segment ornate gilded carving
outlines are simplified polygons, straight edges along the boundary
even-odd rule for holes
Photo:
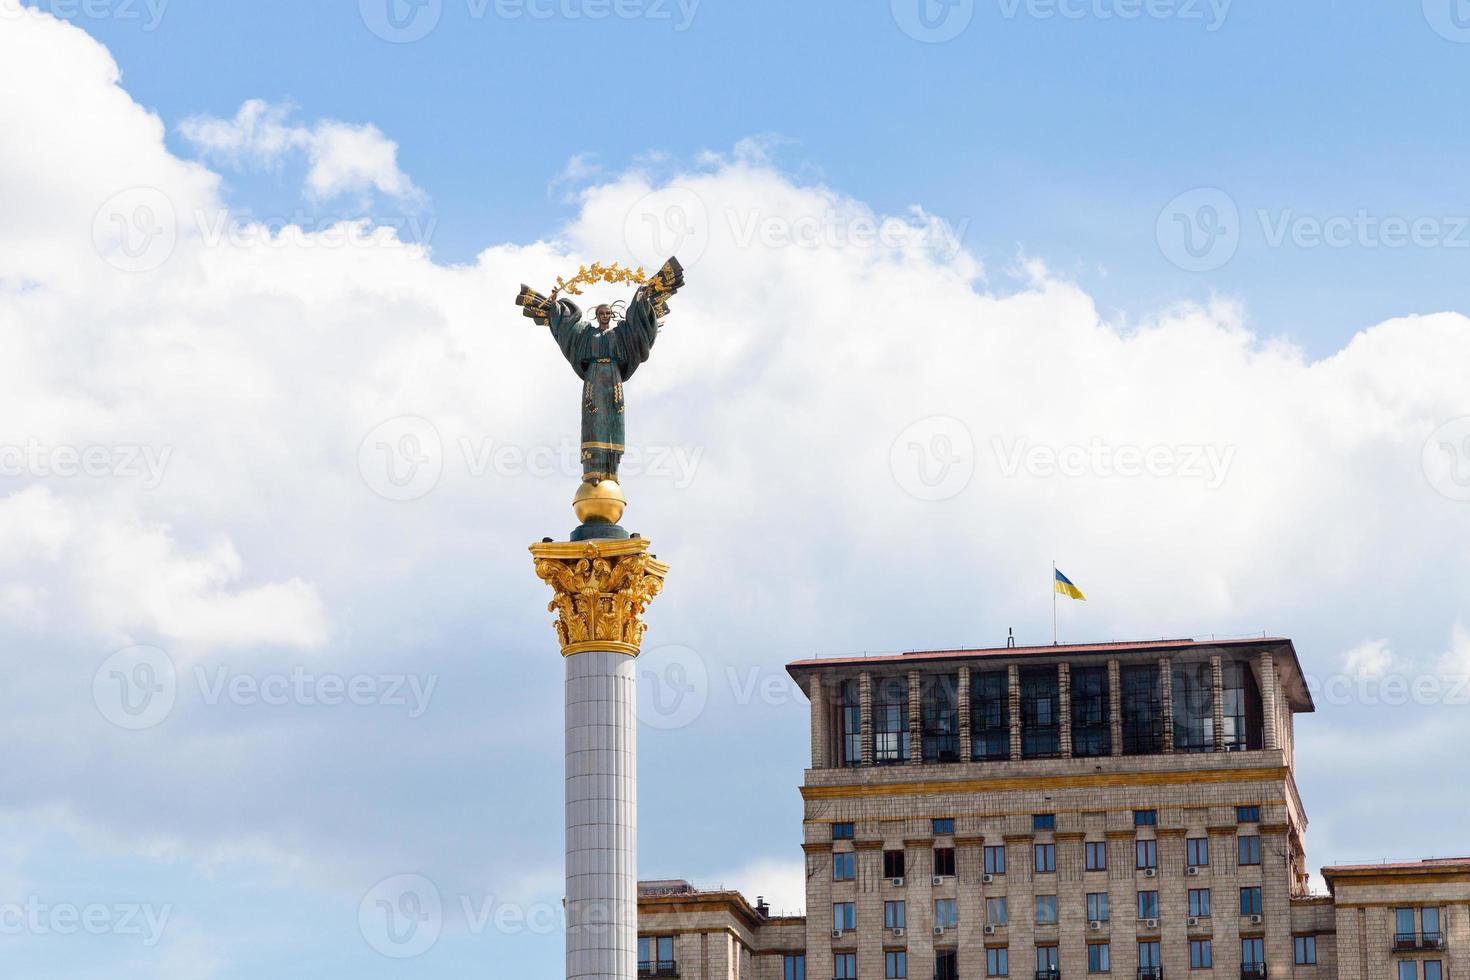
[[[591,650],[619,652],[637,656],[646,627],[642,617],[650,602],[661,591],[668,566],[647,553],[649,542],[643,539],[613,540],[601,539],[578,542],[547,542],[530,546],[537,575],[555,590],[547,609],[559,615],[554,625],[564,656]]]

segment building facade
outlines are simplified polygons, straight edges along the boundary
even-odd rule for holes
[[[1452,954],[1470,948],[1470,861],[1369,869],[1325,869],[1330,895],[1311,895],[1303,842],[1308,820],[1295,784],[1294,715],[1315,710],[1294,647],[1286,638],[1199,642],[1188,640],[910,653],[896,656],[797,661],[787,668],[811,701],[811,765],[803,780],[806,919],[772,919],[728,894],[640,897],[640,973],[700,980],[1078,980],[1087,975],[1122,975],[1139,980],[1197,977],[1387,980],[1470,980]],[[713,957],[689,938],[718,928],[740,952]]]

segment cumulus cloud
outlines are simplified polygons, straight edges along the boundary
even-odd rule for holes
[[[31,11],[0,33],[0,85],[35,97],[0,101],[7,216],[0,229],[0,444],[78,449],[171,448],[163,480],[22,470],[0,487],[0,660],[13,682],[0,689],[0,734],[37,749],[17,759],[0,804],[15,813],[70,813],[78,834],[181,863],[228,859],[278,868],[283,888],[339,897],[348,916],[374,881],[413,869],[452,896],[552,880],[560,863],[560,690],[543,585],[530,573],[525,544],[570,529],[578,385],[548,338],[510,305],[519,282],[547,285],[585,261],[684,259],[689,279],[649,363],[628,386],[628,432],[642,469],[627,479],[632,527],[654,538],[675,572],[651,615],[650,644],[684,644],[708,679],[707,705],[680,730],[642,729],[644,863],[704,881],[722,876],[729,847],[800,858],[791,788],[804,764],[803,705],[724,680],[815,652],[889,649],[1037,639],[1050,632],[1049,562],[1056,557],[1092,600],[1065,613],[1064,637],[1091,639],[1267,630],[1295,635],[1308,667],[1370,636],[1420,650],[1470,615],[1464,595],[1442,591],[1470,573],[1470,511],[1425,478],[1422,447],[1439,426],[1469,414],[1470,320],[1455,312],[1414,311],[1364,330],[1322,360],[1255,332],[1238,304],[1170,307],[1135,325],[1109,321],[1086,292],[1029,258],[1015,278],[992,278],[923,210],[888,216],[829,187],[797,180],[747,148],[653,179],[641,171],[609,176],[585,191],[574,219],[543,241],[489,244],[471,265],[442,266],[392,234],[208,239],[177,216],[221,210],[218,174],[168,153],[162,122],[130,99],[106,50],[78,30]],[[438,676],[441,695],[419,719],[386,705],[209,703],[180,676],[179,706],[155,731],[122,732],[99,715],[88,694],[91,674],[121,639],[216,656],[238,671],[287,675],[299,668]],[[314,193],[409,193],[392,145],[371,128],[295,124],[279,108],[249,103],[234,120],[195,120],[188,129],[207,159],[255,167],[305,152]],[[1412,779],[1443,784],[1431,765],[1406,773],[1391,753],[1355,759],[1349,781],[1324,743],[1358,735],[1353,705],[1299,723],[1301,782],[1310,807],[1356,815],[1342,787]],[[729,880],[788,907],[801,890],[782,863],[729,872]],[[1377,840],[1366,820],[1325,829],[1325,861]],[[677,450],[698,463],[691,480],[657,465]],[[736,740],[759,767],[718,766]],[[535,963],[549,970],[560,955],[553,942]]]
[[[291,154],[304,154],[308,160],[307,188],[314,197],[325,199],[374,190],[393,197],[414,200],[423,195],[397,164],[398,145],[370,123],[357,125],[334,120],[322,120],[310,126],[291,122],[295,107],[255,99],[246,101],[231,120],[199,114],[180,123],[180,133],[200,151],[204,158],[237,167],[249,165],[275,167]]]

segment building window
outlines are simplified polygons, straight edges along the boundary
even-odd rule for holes
[[[889,677],[874,680],[872,695],[872,709],[874,741],[874,763],[882,765],[900,764],[910,760],[909,695],[907,678],[901,677]]]
[[[1175,662],[1172,673],[1172,690],[1174,748],[1176,752],[1208,752],[1214,749],[1213,686],[1213,671],[1209,662],[1184,664]]]
[[[855,852],[841,852],[833,854],[833,881],[848,881],[855,880]]]
[[[1092,921],[1108,921],[1110,917],[1109,912],[1109,895],[1106,891],[1096,893],[1087,893],[1086,898],[1086,904],[1087,920]]]
[[[1427,944],[1437,944],[1444,939],[1440,930],[1440,909],[1436,907],[1426,907],[1421,909],[1421,927],[1422,937]]]
[[[1152,839],[1136,841],[1136,869],[1157,869],[1157,841]]]
[[[994,875],[1004,875],[1006,871],[1005,846],[1001,845],[985,846],[983,855],[984,873]]]
[[[845,766],[859,766],[862,761],[861,706],[859,681],[851,680],[841,683],[840,717],[841,721],[841,764]]]
[[[1240,888],[1240,915],[1262,915],[1262,890],[1260,886],[1253,886]]]
[[[939,818],[931,821],[933,835],[938,836],[953,835],[955,832],[955,820],[952,818]]]
[[[1056,667],[1024,669],[1020,676],[1022,739],[1022,758],[1051,758],[1060,755],[1059,683]]]
[[[1163,751],[1163,724],[1159,669],[1156,665],[1124,666],[1121,671],[1123,748],[1124,754],[1132,755],[1158,753]]]
[[[971,715],[972,759],[979,761],[1010,759],[1009,682],[1007,671],[975,672],[971,674]]]
[[[1224,746],[1229,751],[1259,750],[1263,744],[1263,714],[1261,697],[1251,665],[1245,662],[1232,661],[1223,665],[1224,730],[1222,734]]]
[[[1189,940],[1190,969],[1211,969],[1213,965],[1212,960],[1212,940]]]
[[[953,674],[924,675],[921,684],[921,723],[922,757],[925,762],[959,762],[959,716],[957,686],[957,675]]]
[[[934,848],[933,857],[934,876],[943,877],[955,877],[955,850],[951,848]]]
[[[1133,813],[1135,827],[1152,826],[1156,826],[1157,822],[1157,810],[1135,810]]]
[[[833,903],[833,931],[850,931],[855,929],[855,903]]]
[[[1138,951],[1139,973],[1140,977],[1151,977],[1156,978],[1162,976],[1160,946],[1159,941],[1140,941],[1138,945]]]
[[[1058,947],[1053,945],[1036,946],[1036,971],[1037,979],[1055,977],[1059,974],[1059,966]]]
[[[1003,947],[986,948],[986,977],[1003,977],[1008,976],[1008,949]]]
[[[1058,921],[1057,900],[1057,895],[1036,895],[1035,900],[1035,921],[1037,925],[1056,925]]]
[[[1055,814],[1048,813],[1046,814],[1035,814],[1032,816],[1033,826],[1033,830],[1037,831],[1050,830],[1055,830]]]
[[[856,980],[856,953],[838,953],[833,955],[833,974],[834,980]]]
[[[884,901],[884,925],[886,929],[906,929],[906,903],[903,899],[894,901]]]
[[[957,951],[953,950],[937,951],[935,958],[934,980],[958,980],[958,968]]]
[[[1316,936],[1295,936],[1294,941],[1294,960],[1297,965],[1313,965],[1317,963]]]
[[[1137,895],[1138,919],[1157,919],[1159,915],[1159,893],[1155,891],[1139,891]]]
[[[1417,937],[1414,909],[1405,907],[1395,909],[1395,945],[1413,948],[1416,944]]]
[[[1403,960],[1398,962],[1398,980],[1418,980],[1418,976],[1417,963],[1412,960]]]
[[[1209,843],[1208,838],[1187,838],[1186,843],[1186,855],[1187,865],[1191,867],[1204,867],[1209,865]]]
[[[1243,865],[1259,865],[1261,861],[1261,842],[1259,836],[1240,836],[1238,840],[1238,864]]]
[[[1260,819],[1260,810],[1259,806],[1238,806],[1236,809],[1236,817],[1237,823],[1257,823]]]
[[[884,877],[890,879],[905,878],[906,852],[902,850],[884,850]]]
[[[940,899],[934,901],[934,924],[939,927],[952,928],[957,925],[957,899]]]
[[[986,899],[986,923],[994,925],[1006,925],[1008,921],[1007,898],[1003,897],[992,897]]]
[[[1188,900],[1189,916],[1198,918],[1211,917],[1211,892],[1209,888],[1203,889],[1190,889],[1188,893]]]
[[[1035,844],[1033,848],[1034,854],[1034,871],[1038,873],[1052,873],[1056,871],[1056,865],[1055,844]]]
[[[783,980],[806,980],[805,969],[805,954],[784,955],[784,963]]]
[[[1070,690],[1072,725],[1072,748],[1074,757],[1093,757],[1106,756],[1111,753],[1111,724],[1109,700],[1108,673],[1106,667],[1072,668],[1070,675]]]
[[[907,976],[905,951],[887,951],[885,955],[885,977],[889,980],[904,980]]]
[[[1107,842],[1085,842],[1085,870],[1094,871],[1107,870]]]
[[[1425,960],[1423,963],[1423,980],[1443,980],[1442,962],[1438,960]]]
[[[1110,973],[1110,945],[1106,943],[1089,943],[1088,948],[1088,973]]]
[[[669,936],[663,937],[638,937],[638,971],[641,975],[650,977],[671,976],[677,971],[674,959],[674,938]]]
[[[834,823],[832,826],[832,840],[852,840],[855,836],[855,825],[850,822],[845,823]]]
[[[1242,967],[1258,967],[1264,963],[1264,940],[1260,937],[1241,938],[1241,961]]]

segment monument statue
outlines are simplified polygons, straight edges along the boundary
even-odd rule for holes
[[[683,267],[672,256],[655,275],[646,276],[643,270],[601,265],[583,266],[571,280],[560,279],[549,297],[523,284],[515,300],[524,315],[549,328],[563,354],[583,383],[581,430],[582,483],[574,500],[574,508],[583,524],[572,534],[572,540],[628,537],[617,524],[626,504],[619,482],[618,468],[625,449],[624,384],[648,357],[668,312],[667,301],[683,284]],[[631,301],[599,304],[588,321],[575,301],[559,296],[562,291],[580,296],[581,286],[599,283],[636,283],[638,287]]]

